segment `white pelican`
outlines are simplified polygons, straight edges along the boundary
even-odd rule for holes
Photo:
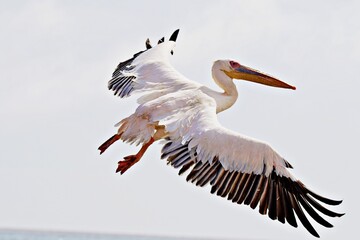
[[[233,79],[241,79],[276,87],[294,89],[296,88],[275,78],[230,60],[219,60],[214,62],[212,69],[212,76],[217,85],[224,91],[218,92],[190,80],[175,70],[169,63],[169,56],[173,54],[175,43],[179,30],[176,30],[167,42],[163,38],[159,40],[158,45],[152,47],[149,40],[146,41],[146,50],[139,52],[130,59],[119,64],[108,83],[108,88],[113,91],[116,96],[123,98],[136,93],[142,94],[138,99],[139,106],[134,113],[117,124],[118,132],[98,148],[102,154],[111,144],[120,139],[125,142],[143,145],[137,154],[124,157],[118,164],[117,172],[123,173],[140,160],[148,147],[155,141],[162,139],[164,144],[161,158],[167,158],[167,163],[176,168],[180,168],[179,175],[191,169],[186,179],[199,186],[203,186],[210,182],[211,192],[239,204],[243,203],[254,209],[259,205],[259,212],[283,223],[288,222],[291,226],[298,227],[295,215],[309,232],[314,236],[320,237],[308,220],[303,210],[317,222],[326,227],[333,227],[330,223],[321,217],[315,209],[325,215],[332,217],[339,217],[343,215],[332,211],[322,206],[320,202],[330,205],[337,205],[342,202],[323,197],[309,190],[301,181],[296,179],[288,169],[293,167],[266,143],[244,136],[223,127],[219,124],[216,114],[225,110],[232,106],[238,98],[238,93]]]

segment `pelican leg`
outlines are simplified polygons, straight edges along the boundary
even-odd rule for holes
[[[121,138],[121,134],[115,134],[102,144],[98,149],[99,151],[100,149],[100,154],[101,154],[110,146],[115,142]]]
[[[124,160],[118,162],[118,167],[115,173],[120,172],[121,175],[122,174],[126,171],[132,166],[139,161],[148,148],[155,140],[154,138],[151,138],[148,142],[143,145],[137,154],[124,157]]]

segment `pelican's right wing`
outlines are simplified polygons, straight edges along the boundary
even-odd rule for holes
[[[137,92],[141,93],[145,93],[139,100],[140,104],[171,92],[175,92],[179,89],[191,89],[196,88],[200,85],[189,80],[172,67],[169,62],[169,56],[173,54],[173,50],[179,30],[176,30],[172,35],[168,41],[164,41],[164,38],[160,39],[156,46],[152,47],[149,40],[146,41],[146,50],[137,53],[130,59],[119,63],[112,76],[112,78],[108,83],[108,89],[114,91],[114,94],[122,98]]]
[[[321,196],[311,191],[300,181],[293,177],[289,170],[292,166],[267,144],[239,134],[221,126],[217,119],[215,100],[205,94],[200,89],[173,93],[159,98],[143,106],[152,110],[151,115],[152,121],[159,121],[159,125],[163,125],[168,135],[162,151],[162,158],[166,158],[169,164],[180,169],[179,175],[191,169],[186,179],[200,186],[205,186],[208,182],[212,186],[211,192],[239,204],[249,205],[253,209],[259,206],[259,212],[283,223],[287,222],[297,228],[296,216],[308,231],[315,236],[319,236],[308,219],[305,212],[317,222],[326,227],[333,227],[317,211],[331,217],[339,217],[344,214],[334,213],[320,204],[338,205],[342,202],[333,200]]]

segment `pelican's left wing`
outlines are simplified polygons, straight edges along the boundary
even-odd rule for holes
[[[188,79],[174,69],[169,62],[169,58],[173,53],[173,51],[179,30],[176,30],[167,42],[164,38],[160,39],[157,45],[152,47],[148,38],[145,44],[147,49],[137,53],[130,59],[119,63],[108,83],[108,89],[114,91],[114,94],[122,98],[129,96],[133,93],[143,93],[143,96],[139,99],[139,103],[143,103],[154,99],[165,94],[176,91],[179,89],[186,89],[197,88],[199,84]]]
[[[159,98],[156,104],[165,108],[169,105],[177,105],[176,111],[160,114],[155,111],[153,116],[159,116],[159,125],[164,125],[169,135],[162,150],[162,158],[166,158],[168,163],[176,168],[181,168],[179,174],[191,169],[186,179],[199,186],[205,186],[208,182],[212,186],[211,192],[239,204],[250,205],[254,210],[259,204],[259,212],[283,223],[287,222],[292,226],[297,227],[295,215],[309,232],[315,236],[319,236],[304,213],[305,211],[316,221],[327,228],[333,226],[321,217],[315,209],[330,217],[339,217],[343,215],[329,210],[321,205],[320,202],[331,205],[337,205],[342,202],[322,197],[308,189],[303,183],[293,177],[287,169],[293,167],[267,144],[241,135],[222,127],[217,120],[216,111],[216,104],[214,100],[203,93],[199,91],[186,91],[174,94],[172,98],[166,97],[163,102]]]

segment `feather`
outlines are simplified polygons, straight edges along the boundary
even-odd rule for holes
[[[195,162],[193,161],[191,161],[189,162],[184,165],[183,165],[178,174],[179,175],[181,175],[185,172],[192,166],[193,166]]]
[[[282,189],[283,193],[283,197],[284,195],[283,201],[285,213],[286,220],[291,226],[296,227],[297,227],[297,224],[295,216],[293,210],[290,198],[289,199],[289,194],[285,188]]]
[[[284,203],[284,198],[282,190],[282,185],[280,181],[277,181],[276,184],[276,207],[277,211],[276,216],[277,214],[277,218],[281,223],[285,223],[285,217]]]
[[[146,48],[148,49],[152,48],[149,38],[148,37],[145,43]]]
[[[270,189],[271,182],[270,178],[267,178],[267,181],[265,183],[264,189],[261,196],[260,200],[259,213],[263,215],[265,215],[267,212],[268,205],[269,199],[269,187]]]
[[[227,182],[226,187],[224,187],[220,195],[222,197],[226,197],[228,194],[238,174],[238,172],[234,172],[236,171],[232,172],[231,171],[231,175]]]
[[[175,30],[173,34],[171,36],[169,40],[170,41],[174,41],[175,43],[179,32],[179,29],[178,29],[176,30]]]
[[[210,166],[210,163],[208,162],[204,163],[203,163],[201,168],[199,169],[198,170],[192,179],[191,183],[192,182],[193,183],[200,178],[201,178],[204,173]]]
[[[300,206],[297,201],[293,195],[294,194],[289,194],[290,201],[292,206],[296,213],[299,219],[305,228],[314,236],[319,238],[320,237],[316,231],[310,223],[304,214]]]
[[[158,44],[163,43],[165,39],[163,36],[158,42]]]
[[[242,176],[242,177],[237,188],[237,190],[234,197],[233,196],[232,202],[238,202],[240,198],[241,194],[246,183],[248,178],[249,178],[250,174],[246,173],[245,172]]]
[[[243,188],[239,197],[239,200],[237,202],[238,204],[242,204],[242,203],[247,195],[250,188],[256,178],[256,175],[252,174],[250,174],[246,182],[246,183]]]
[[[251,202],[253,198],[257,188],[258,188],[260,179],[264,176],[260,175],[255,175],[255,178],[252,185],[251,186],[246,197],[246,198],[244,202],[245,205],[249,205]]]
[[[311,217],[320,224],[324,226],[330,228],[334,226],[328,222],[319,215],[306,201],[303,197],[303,196],[299,195],[301,196],[298,197],[299,201],[306,211],[307,212],[308,212]]]
[[[259,183],[255,191],[254,196],[251,201],[250,206],[253,209],[255,209],[259,201],[265,186],[267,183],[267,178],[263,175],[261,175],[261,177],[259,181]]]
[[[238,185],[243,174],[242,172],[237,172],[236,177],[233,182],[231,186],[231,188],[228,195],[228,200],[232,200],[233,199],[235,195],[237,190],[238,190]]]
[[[220,171],[219,170],[220,163],[217,160],[215,163],[211,163],[213,164],[209,167],[207,172],[200,178],[198,180],[196,183],[197,186],[201,186],[201,187],[205,186],[208,182],[212,181],[216,176],[216,172]]]
[[[216,179],[215,178],[215,183],[211,185],[213,185],[211,189],[211,193],[213,194],[214,193],[218,190],[219,186],[224,178],[228,173],[229,172],[223,169],[221,169]]]

